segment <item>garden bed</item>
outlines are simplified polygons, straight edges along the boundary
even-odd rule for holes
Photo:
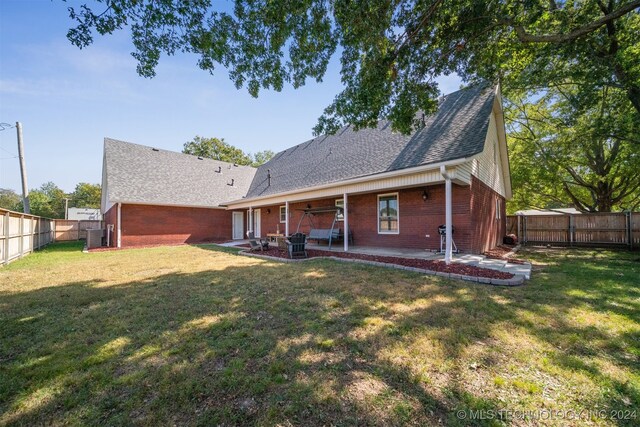
[[[458,275],[476,277],[495,279],[510,279],[514,277],[513,274],[490,269],[456,263],[452,263],[448,265],[443,261],[387,256],[381,256],[364,254],[326,251],[314,249],[307,249],[308,258],[332,257],[343,259],[348,259],[368,261],[418,269],[427,270],[434,272],[454,274]],[[246,251],[251,254],[273,257],[274,258],[289,259],[287,251],[275,247],[271,247],[264,251],[255,250]]]

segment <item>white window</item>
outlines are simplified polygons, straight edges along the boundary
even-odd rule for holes
[[[399,234],[399,212],[398,193],[394,193],[392,194],[386,194],[378,195],[378,234]]]
[[[501,201],[500,199],[496,199],[496,219],[501,219]]]
[[[338,199],[336,200],[335,201],[335,206],[344,209],[344,199]],[[343,211],[340,211],[337,216],[337,220],[340,221],[344,221],[344,215]]]
[[[279,210],[280,214],[280,223],[286,223],[286,206],[280,206]]]

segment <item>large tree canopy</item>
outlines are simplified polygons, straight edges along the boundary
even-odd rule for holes
[[[513,88],[534,91],[550,85],[563,85],[568,78],[575,84],[599,89],[606,86],[620,88],[640,116],[640,0],[586,0],[575,2],[556,0],[406,0],[384,1],[347,0],[304,0],[295,2],[266,0],[236,0],[233,11],[220,10],[224,4],[209,0],[95,0],[94,5],[68,9],[77,25],[67,33],[71,42],[82,48],[92,44],[94,33],[109,34],[124,28],[130,29],[135,49],[133,55],[138,61],[138,74],[152,77],[161,55],[189,52],[199,55],[198,66],[212,73],[219,64],[226,67],[237,88],[245,86],[254,97],[263,88],[282,90],[284,85],[302,86],[308,78],[322,80],[332,55],[339,53],[344,89],[326,109],[314,131],[318,133],[335,130],[346,122],[358,127],[373,126],[382,116],[391,119],[395,128],[407,133],[419,123],[414,122],[417,110],[434,111],[438,90],[434,77],[455,72],[467,81],[501,78],[507,92]]]
[[[243,165],[250,165],[256,167],[268,161],[275,153],[270,150],[261,151],[254,154],[244,152],[243,150],[225,142],[224,138],[207,138],[196,136],[193,140],[188,142],[183,145],[183,153]]]
[[[574,85],[567,85],[559,89],[546,90],[534,100],[514,97],[507,108],[510,159],[514,196],[509,206],[511,211],[529,207],[546,208],[573,206],[584,212],[609,212],[613,210],[637,209],[640,204],[640,126],[628,99],[621,90],[605,87],[588,102],[582,101],[576,103],[575,99],[581,95],[581,89]]]

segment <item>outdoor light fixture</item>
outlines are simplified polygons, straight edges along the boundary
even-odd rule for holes
[[[423,201],[427,201],[429,197],[429,196],[426,190],[424,190],[422,194],[422,197]]]
[[[311,207],[311,204],[307,204],[307,209],[311,209],[312,205]]]
[[[271,209],[269,208],[266,210],[267,214],[270,214],[271,213]]]

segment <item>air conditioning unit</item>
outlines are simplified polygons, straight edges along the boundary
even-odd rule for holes
[[[88,229],[87,232],[87,248],[89,249],[101,247],[103,246],[104,229]]]

